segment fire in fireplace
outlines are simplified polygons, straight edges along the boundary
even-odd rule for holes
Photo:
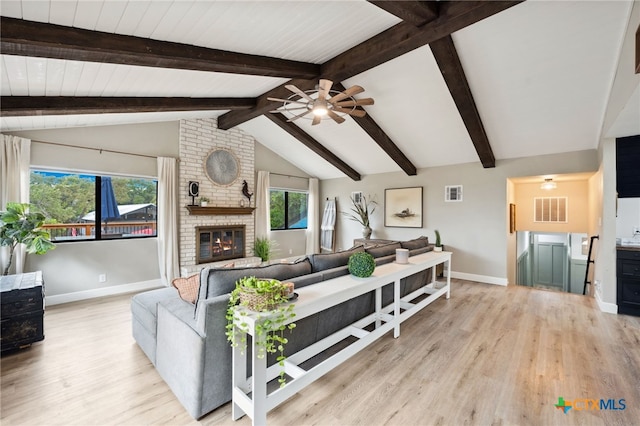
[[[206,263],[230,259],[245,257],[245,225],[227,225],[223,226],[218,226],[196,227],[196,264]]]

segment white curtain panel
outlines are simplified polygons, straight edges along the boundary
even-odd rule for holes
[[[30,171],[30,152],[31,140],[15,136],[5,135],[0,135],[2,140],[2,147],[0,150],[0,210],[5,211],[8,202],[29,203]],[[24,272],[24,266],[26,255],[23,245],[19,245],[14,252],[14,257],[12,266],[15,270],[15,274]],[[9,251],[8,247],[1,247],[0,254],[0,264],[3,271],[9,260]]]
[[[178,230],[179,220],[177,211],[177,207],[179,203],[177,187],[177,159],[168,157],[157,157],[158,179],[158,198],[157,203],[158,217],[157,228],[158,258],[161,278],[164,284],[168,286],[174,278],[179,277],[179,249]]]
[[[325,206],[321,228],[321,250],[324,252],[333,252],[334,250],[335,227],[336,215],[336,203],[335,199],[327,199]]]
[[[256,190],[255,228],[255,238],[270,238],[270,175],[268,171],[258,171],[257,177]]]
[[[306,237],[306,254],[310,254],[319,253],[320,239],[320,235],[318,223],[319,209],[319,183],[317,178],[309,178],[308,199],[308,211]]]

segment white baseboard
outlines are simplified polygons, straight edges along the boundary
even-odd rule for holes
[[[509,281],[505,278],[500,278],[496,277],[473,274],[451,271],[451,277],[454,278],[491,284],[503,286],[507,286]]]
[[[618,308],[617,304],[602,301],[600,294],[596,290],[595,294],[595,298],[599,308],[602,312],[616,314],[618,313]]]
[[[161,279],[157,279],[140,282],[120,285],[100,288],[76,292],[57,295],[47,296],[45,298],[45,302],[48,306],[102,297],[142,291],[151,289],[160,288],[164,286]]]

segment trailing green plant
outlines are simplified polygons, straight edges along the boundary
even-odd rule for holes
[[[8,202],[6,211],[0,212],[0,246],[8,246],[10,255],[8,263],[3,272],[3,275],[8,275],[13,259],[15,249],[20,243],[25,244],[26,252],[28,253],[43,254],[56,247],[50,240],[50,234],[46,230],[40,229],[46,219],[45,215],[39,211],[33,206],[27,203],[22,203]]]
[[[270,260],[274,250],[275,246],[275,242],[274,242],[267,238],[257,237],[254,243],[254,255],[260,257],[264,263]]]
[[[353,207],[349,210],[352,212],[341,212],[342,214],[350,219],[359,223],[364,227],[370,227],[370,217],[375,211],[376,205],[377,207],[377,202],[371,199],[370,198],[369,202],[363,194],[359,202],[352,196],[350,197]]]
[[[246,349],[246,337],[250,327],[244,318],[251,314],[254,315],[255,343],[257,350],[255,356],[262,358],[269,353],[277,353],[276,360],[282,368],[278,381],[282,387],[285,383],[284,363],[286,359],[284,351],[288,340],[285,336],[285,331],[294,329],[296,325],[291,320],[295,317],[294,304],[288,303],[287,288],[283,283],[274,279],[261,279],[251,276],[239,279],[236,283],[236,287],[231,293],[226,314],[226,336],[232,347],[240,347],[242,354]],[[239,316],[240,321],[234,322],[235,315]]]
[[[351,274],[358,277],[367,277],[371,276],[375,268],[375,261],[372,255],[368,253],[364,252],[356,252],[349,257],[348,264],[348,269]]]
[[[440,232],[439,234],[439,230],[435,230],[435,245],[436,247],[440,247],[442,246]]]

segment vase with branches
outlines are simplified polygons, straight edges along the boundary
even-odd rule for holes
[[[352,206],[349,212],[342,212],[346,217],[361,224],[363,227],[362,231],[364,239],[369,239],[372,232],[370,225],[370,217],[374,212],[378,203],[370,197],[368,201],[365,195],[361,195],[359,201],[353,196],[350,197],[352,204]]]

